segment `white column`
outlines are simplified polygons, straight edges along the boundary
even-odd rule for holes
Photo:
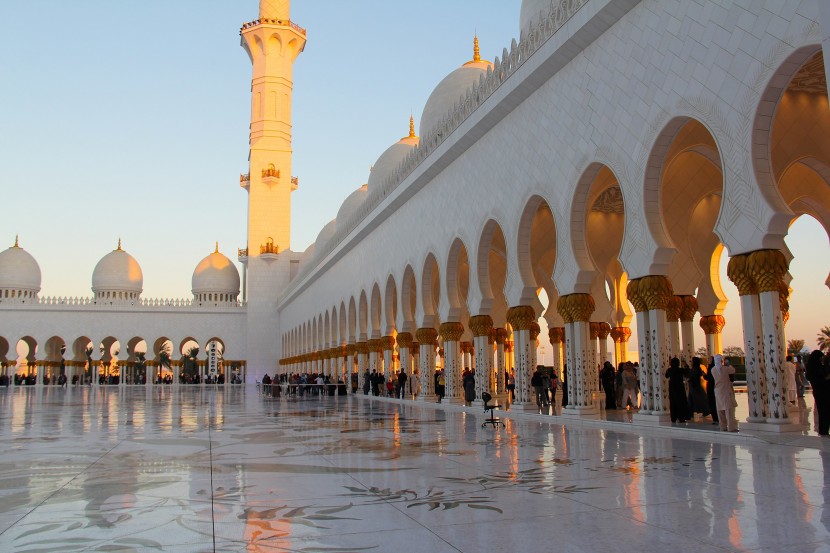
[[[496,394],[502,395],[506,393],[506,367],[505,344],[505,339],[508,332],[502,327],[496,329],[496,334],[495,338],[496,344],[496,384],[494,390]]]
[[[419,354],[420,360],[419,374],[420,378],[420,390],[419,401],[436,401],[434,384],[436,344],[437,332],[432,328],[419,328],[416,332],[416,338],[419,344],[420,350]]]
[[[653,389],[653,397],[652,414],[660,416],[669,416],[668,380],[665,376],[665,372],[669,365],[670,355],[669,339],[666,327],[666,312],[661,309],[650,309],[648,313],[651,336],[650,344],[651,350],[650,369],[652,377],[651,382]]]

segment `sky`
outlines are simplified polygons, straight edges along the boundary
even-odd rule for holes
[[[247,167],[251,67],[237,34],[242,23],[257,18],[258,0],[0,0],[0,183],[4,215],[0,219],[0,247],[10,247],[18,233],[21,245],[38,259],[43,275],[41,296],[89,296],[92,271],[99,259],[115,248],[119,238],[144,269],[144,298],[190,297],[190,277],[198,262],[212,251],[217,240],[221,251],[236,261],[236,249],[245,245],[247,194],[237,183]],[[429,93],[444,76],[471,58],[473,34],[479,35],[483,58],[491,60],[518,34],[520,0],[423,0],[412,2],[384,0],[294,0],[291,19],[308,30],[308,43],[294,66],[293,129],[293,170],[301,185],[292,196],[292,249],[301,251],[313,243],[320,229],[333,217],[348,194],[367,181],[370,165],[388,146],[407,134],[410,113],[418,120]],[[823,283],[830,269],[827,236],[815,221],[797,221],[788,240],[794,254],[791,335],[813,343],[819,327],[829,323],[830,295]],[[735,300],[729,303],[724,345],[740,344],[740,311]],[[725,291],[737,301],[737,292],[723,275]]]

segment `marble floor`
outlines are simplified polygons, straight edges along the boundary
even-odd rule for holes
[[[799,447],[759,441],[745,444],[689,439],[630,426],[621,430],[558,424],[552,417],[505,418],[506,428],[481,428],[482,414],[448,407],[353,397],[274,399],[261,397],[253,387],[222,390],[197,387],[159,387],[126,389],[0,389],[0,552],[118,551],[339,552],[356,551],[429,552],[695,552],[751,551],[830,552],[830,454],[821,447]]]

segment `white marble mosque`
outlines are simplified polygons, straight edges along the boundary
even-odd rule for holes
[[[470,56],[437,85],[407,135],[380,155],[366,183],[352,192],[306,252],[290,250],[291,193],[298,185],[291,172],[291,114],[292,66],[305,47],[306,31],[290,19],[290,1],[261,0],[259,17],[241,27],[241,42],[253,65],[249,170],[239,181],[249,198],[247,246],[237,251],[243,274],[217,249],[194,270],[191,299],[142,299],[142,268],[119,244],[92,271],[92,298],[40,298],[41,274],[36,260],[18,244],[0,254],[0,360],[4,373],[28,375],[40,386],[63,374],[70,380],[152,385],[163,377],[178,383],[183,366],[228,382],[257,382],[267,373],[317,372],[348,381],[350,373],[405,371],[419,382],[419,399],[433,400],[432,374],[436,365],[446,369],[448,401],[461,401],[461,370],[475,371],[478,391],[504,395],[505,371],[515,372],[518,406],[531,407],[529,378],[538,342],[550,340],[556,371],[567,370],[570,416],[597,417],[599,388],[595,369],[602,361],[623,362],[629,349],[639,352],[643,418],[660,423],[668,416],[667,382],[661,372],[673,355],[689,360],[698,345],[718,354],[726,300],[716,268],[726,250],[730,253],[728,274],[740,292],[749,403],[747,423],[780,432],[794,429],[786,408],[782,358],[785,353],[791,254],[783,241],[791,221],[806,214],[830,229],[830,147],[826,138],[830,122],[822,38],[830,32],[826,4],[817,0],[754,2],[679,2],[624,0],[522,0],[517,38],[492,60],[482,59],[477,38]],[[540,319],[545,320],[550,335],[539,338]],[[638,344],[627,344],[635,324]]]
[[[733,551],[830,552],[830,454],[824,437],[816,436],[810,402],[788,403],[784,367],[791,255],[783,241],[793,220],[807,214],[830,231],[830,115],[823,45],[830,39],[830,3],[819,0],[521,0],[516,39],[491,60],[482,59],[479,42],[471,36],[471,55],[437,85],[407,134],[379,156],[365,184],[353,191],[306,252],[291,250],[291,116],[292,68],[306,44],[306,31],[290,19],[290,0],[261,0],[258,17],[240,28],[241,43],[252,63],[249,172],[239,179],[249,198],[247,245],[237,252],[243,273],[218,247],[196,266],[188,299],[144,299],[142,268],[119,241],[92,270],[92,297],[41,297],[41,268],[20,239],[0,254],[0,373],[9,384],[0,397],[0,551],[436,551],[666,551],[703,553]],[[728,250],[728,276],[739,290],[746,361],[746,393],[739,394],[740,433],[713,432],[709,424],[669,425],[668,358],[690,359],[699,346],[719,354],[726,301],[717,267]],[[348,394],[274,397],[259,385],[264,375],[319,373],[346,382],[368,371],[411,376],[405,400]],[[623,362],[636,350],[642,398],[639,410],[605,413],[596,369],[602,361]],[[550,340],[556,370],[568,376],[567,406],[539,412],[529,380],[539,342]],[[493,394],[505,428],[484,428],[481,403],[464,406],[460,375],[465,368],[476,374],[476,395]],[[437,404],[433,380],[437,366],[446,374],[446,397]],[[516,399],[506,411],[505,376],[515,374]],[[196,372],[201,386],[180,385],[183,375]],[[550,331],[540,338],[540,319]]]

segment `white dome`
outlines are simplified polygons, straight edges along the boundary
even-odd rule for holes
[[[384,151],[374,164],[368,180],[368,188],[371,190],[381,185],[388,177],[392,175],[397,168],[411,151],[418,145],[419,140],[417,136],[408,136],[397,142]]]
[[[143,291],[143,272],[135,259],[121,248],[119,240],[119,248],[104,256],[95,267],[92,278],[92,289],[96,296],[103,292],[127,292],[136,296]]]
[[[363,185],[349,195],[344,201],[338,211],[336,218],[342,224],[350,218],[360,207],[366,199],[368,187],[367,185]]]
[[[0,253],[0,289],[7,290],[14,290],[39,292],[41,288],[41,272],[38,264],[33,256],[18,246],[16,241],[14,246]]]
[[[206,293],[231,294],[234,298],[239,295],[240,285],[240,277],[237,269],[229,258],[219,252],[217,246],[217,250],[201,260],[194,271],[192,278],[192,291],[195,296]]]
[[[541,16],[545,16],[549,14],[551,9],[551,0],[522,0],[520,16],[520,33],[526,32],[529,27],[538,25]]]
[[[469,62],[452,72],[439,83],[428,99],[421,117],[419,132],[420,136],[424,136],[438,126],[466,93],[473,84],[478,82],[481,75],[486,73],[488,68],[493,67],[491,62],[480,60]]]
[[[336,231],[336,226],[337,220],[333,219],[322,228],[316,239],[314,243],[315,248],[322,248],[332,237]]]

